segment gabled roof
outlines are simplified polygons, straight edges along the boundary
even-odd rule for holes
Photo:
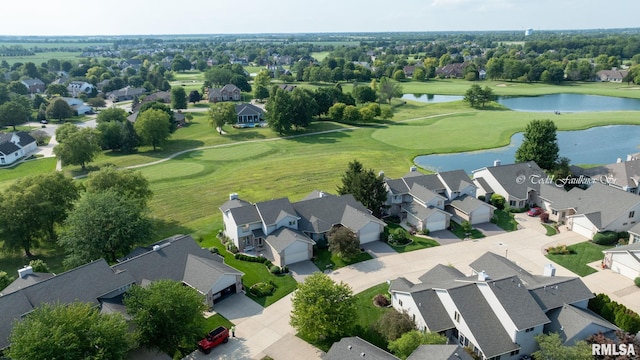
[[[0,143],[0,154],[2,154],[7,155],[12,154],[20,150],[20,147],[19,147],[15,144],[11,142],[2,142],[4,143]]]
[[[405,194],[409,193],[409,188],[405,182],[405,180],[401,178],[399,179],[389,179],[385,178],[385,182],[392,193],[396,195]]]
[[[448,217],[451,215],[437,208],[433,207],[424,207],[413,202],[406,204],[402,205],[402,209],[416,218],[422,221],[427,219],[433,215],[439,213],[441,213]]]
[[[44,85],[44,82],[41,80],[37,78],[33,79],[25,79],[20,81],[25,85],[28,86]]]
[[[298,217],[294,208],[290,202],[288,198],[279,198],[281,199],[276,199],[258,203],[255,204],[255,206],[263,223],[267,226],[273,225],[287,216]]]
[[[412,171],[405,175],[402,178],[408,188],[412,188],[413,184],[417,183],[430,190],[436,192],[445,192],[445,187],[436,174],[430,174],[426,175],[416,171]]]
[[[36,139],[32,136],[26,132],[22,131],[20,131],[15,134],[18,136],[19,140],[18,145],[22,146],[23,147],[31,143],[37,142],[36,141]]]
[[[500,184],[508,194],[518,199],[527,199],[529,190],[534,190],[538,191],[540,186],[537,182],[529,180],[533,178],[531,177],[543,179],[547,176],[534,161],[527,162],[512,164],[487,167],[472,171],[475,178],[475,173],[482,170],[487,170]],[[521,182],[515,180],[524,177],[525,181]]]
[[[12,330],[14,322],[21,319],[25,315],[34,310],[34,307],[23,291],[18,291],[0,297],[0,309],[2,314],[2,318],[0,322],[0,349],[3,349],[9,346],[9,336]]]
[[[452,345],[420,345],[406,360],[472,360],[474,359],[459,345]]]
[[[230,209],[244,206],[251,205],[249,202],[239,199],[233,199],[225,202],[220,208],[221,211],[225,211]]]
[[[576,307],[572,305],[564,304],[563,306],[550,311],[547,314],[552,321],[544,328],[545,332],[554,332],[558,333],[565,344],[571,346],[575,340],[580,340],[575,338],[585,329],[595,325],[599,328],[602,333],[605,333],[619,330],[619,328],[604,319],[590,310]]]
[[[455,326],[438,296],[435,290],[430,289],[412,293],[412,296],[430,332],[439,332],[455,328]]]
[[[277,253],[280,253],[292,244],[298,241],[301,241],[312,244],[316,243],[304,234],[296,230],[285,227],[282,227],[268,235],[265,240]]]
[[[55,274],[51,273],[35,272],[26,275],[23,277],[19,277],[6,287],[4,289],[0,289],[0,297],[40,282],[55,276]]]
[[[585,175],[599,180],[606,179],[612,179],[614,184],[621,187],[625,187],[634,188],[638,187],[640,179],[640,159],[631,160],[589,168],[583,168],[575,166],[570,167],[572,174],[576,176]]]
[[[491,205],[485,202],[471,196],[465,194],[452,200],[449,204],[450,205],[466,214],[469,214],[475,210],[481,207],[492,207]]]
[[[239,104],[235,105],[236,112],[238,116],[249,115],[254,115],[258,114],[259,115],[264,113],[264,110],[261,108],[252,104]]]
[[[443,264],[438,264],[417,279],[424,283],[430,281],[452,281],[464,277],[465,275],[457,269],[455,267],[442,265]]]
[[[495,192],[483,177],[478,177],[474,179],[482,189],[486,192],[490,193]]]
[[[550,321],[526,288],[521,283],[517,276],[513,276],[505,279],[487,281],[487,285],[490,290],[496,297],[518,330],[523,330],[548,323]]]
[[[640,243],[636,242],[638,243],[633,243],[628,245],[618,246],[604,250],[603,249],[603,253],[618,253],[625,252],[640,251]],[[638,228],[638,224],[633,228],[631,229]]]
[[[452,191],[460,191],[464,190],[467,186],[474,186],[471,179],[469,177],[463,170],[459,169],[460,170],[455,170],[443,172],[440,172],[437,174],[443,183]]]
[[[358,337],[346,337],[335,343],[334,342],[324,358],[326,360],[360,360],[364,359],[373,360],[399,360],[397,357]]]
[[[426,204],[433,199],[437,197],[441,198],[443,201],[447,199],[446,198],[418,183],[413,183],[409,192],[412,197],[421,201]]]
[[[260,215],[257,209],[254,205],[249,205],[245,206],[241,206],[232,208],[229,209],[237,225],[242,225],[247,224],[256,223],[261,221]]]
[[[535,286],[528,287],[528,290],[543,311],[546,311],[560,307],[564,304],[571,304],[590,299],[595,296],[585,285],[580,278],[560,277],[550,276],[552,277],[540,277],[540,280],[548,280],[548,283],[541,281]]]
[[[350,194],[338,196],[326,196],[297,202],[292,204],[300,218],[298,225],[298,230],[305,232],[316,233],[321,233],[329,231],[333,225],[341,224],[353,231],[358,231],[364,223],[375,222],[381,224],[385,223],[371,215],[369,211]]]

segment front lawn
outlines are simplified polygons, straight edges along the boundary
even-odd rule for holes
[[[580,243],[566,247],[567,249],[573,253],[565,255],[557,255],[547,254],[546,257],[580,276],[585,276],[596,272],[598,271],[588,266],[587,264],[604,258],[602,251],[610,248],[614,246],[606,246],[598,245],[588,241]]]
[[[200,245],[205,248],[216,247],[221,255],[223,255],[226,264],[244,273],[242,280],[244,288],[247,292],[247,296],[262,306],[267,307],[293,291],[297,288],[297,283],[293,277],[289,275],[275,275],[271,274],[264,264],[260,263],[243,261],[236,259],[233,254],[225,250],[225,246],[212,234],[205,237]],[[275,286],[275,290],[273,294],[265,297],[255,297],[247,291],[253,284],[272,281]]]
[[[400,253],[422,249],[437,246],[439,246],[439,243],[433,239],[420,237],[414,235],[410,235],[412,242],[408,244],[404,245],[396,245],[389,243],[387,244],[390,246],[397,252]],[[392,233],[396,229],[402,226],[396,223],[388,222],[387,226],[384,230],[386,234]]]
[[[476,239],[486,237],[483,233],[476,229],[475,228],[471,230],[471,231],[467,236],[467,234],[464,230],[461,225],[453,221],[450,222],[451,232],[453,233],[459,238],[463,240],[469,238]]]
[[[362,252],[352,259],[346,260],[338,256],[331,253],[327,248],[322,247],[314,248],[314,254],[313,263],[322,271],[329,269],[333,269],[333,270],[350,265],[356,263],[372,259],[372,256],[366,252]]]
[[[515,219],[513,214],[509,212],[505,212],[504,210],[495,210],[494,215],[495,220],[495,224],[501,228],[506,231],[514,231],[518,229],[518,224]]]

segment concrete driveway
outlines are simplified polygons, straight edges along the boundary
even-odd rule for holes
[[[307,277],[315,272],[320,271],[316,265],[312,261],[309,260],[289,265],[288,266],[289,270],[291,274],[298,283],[304,282]]]
[[[480,231],[486,236],[492,236],[502,234],[506,232],[506,231],[495,224],[488,222],[487,223],[477,224],[473,226]]]
[[[441,245],[445,245],[457,243],[463,241],[450,231],[448,230],[440,230],[438,231],[430,232],[429,237],[435,240]]]

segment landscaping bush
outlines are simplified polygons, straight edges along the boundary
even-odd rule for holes
[[[616,243],[618,241],[619,237],[618,233],[613,231],[607,231],[603,232],[600,232],[595,234],[593,238],[593,242],[600,245],[612,245]]]
[[[485,195],[480,195],[479,197],[478,195],[478,200],[485,201],[486,201],[486,199]]]
[[[282,273],[288,273],[289,271],[289,270],[288,266],[285,265],[282,269]]]
[[[640,287],[640,277],[636,277],[634,280],[635,285],[638,287]]]
[[[568,255],[574,253],[572,250],[568,249],[567,245],[560,245],[553,247],[549,247],[547,250],[548,254],[555,255]]]
[[[219,254],[219,251],[217,247],[210,247],[208,250],[213,254]]]
[[[380,240],[384,242],[388,242],[389,238],[389,235],[387,231],[383,231],[383,232],[380,233]],[[384,229],[386,230],[386,228]]]
[[[498,194],[494,194],[491,196],[490,203],[499,210],[504,210],[506,201],[504,197]]]
[[[253,295],[257,297],[263,297],[267,296],[272,295],[275,290],[275,287],[272,282],[267,283],[263,282],[262,282],[254,284],[250,287],[249,292]]]
[[[377,294],[374,298],[373,300],[375,305],[381,307],[386,307],[390,305],[390,301],[387,296],[386,296],[383,294]]]
[[[393,341],[399,338],[404,334],[417,328],[411,317],[405,312],[399,312],[394,309],[392,309],[381,316],[376,323],[373,324],[373,328],[383,336],[388,342]]]
[[[424,229],[419,232],[421,235],[428,236],[430,232],[430,230],[429,229]]]
[[[408,231],[403,228],[396,228],[390,236],[388,241],[394,244],[403,245],[409,243],[411,239],[410,239]]]
[[[276,275],[281,273],[281,268],[279,266],[273,265],[275,266],[271,266],[269,270],[270,270],[271,273]]]
[[[640,316],[636,313],[623,305],[611,300],[606,294],[597,294],[595,298],[589,299],[588,308],[619,327],[623,330],[632,334],[637,333],[640,329]]]
[[[239,250],[238,249],[236,245],[230,242],[228,242],[227,245],[227,250],[232,253],[237,254]]]
[[[547,223],[549,220],[549,214],[545,212],[544,212],[540,214],[540,221],[543,223]]]

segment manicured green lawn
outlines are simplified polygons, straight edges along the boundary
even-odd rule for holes
[[[548,236],[552,236],[557,234],[557,230],[553,226],[546,224],[542,224],[543,228],[544,226],[546,230],[546,235]]]
[[[514,219],[514,215],[508,212],[501,210],[495,210],[494,215],[496,222],[495,222],[498,226],[506,231],[513,231],[517,230],[518,222]]]
[[[438,242],[432,239],[420,237],[418,236],[410,235],[412,242],[409,244],[403,246],[401,245],[396,245],[389,243],[387,244],[399,253],[407,252],[427,248],[436,246],[440,246]],[[389,233],[396,229],[401,227],[399,224],[388,222],[386,227],[385,232]]]
[[[23,177],[36,175],[50,172],[55,170],[56,164],[56,158],[42,158],[35,160],[30,160],[12,167],[0,167],[0,191],[5,189],[18,179]]]
[[[468,236],[462,228],[461,225],[451,220],[450,224],[451,228],[451,232],[459,238],[464,240],[465,239],[469,238],[476,239],[485,237],[485,235],[481,232],[475,228],[471,230],[471,231]]]
[[[203,239],[200,245],[205,248],[215,247],[218,248],[220,254],[224,256],[226,264],[244,273],[242,278],[243,284],[246,290],[256,283],[272,281],[276,285],[276,290],[272,295],[265,297],[256,297],[252,295],[247,291],[247,295],[262,306],[267,307],[296,289],[297,283],[293,277],[289,275],[272,275],[264,264],[237,260],[232,253],[227,252],[223,244],[213,235],[209,235]]]
[[[314,254],[313,263],[322,271],[329,269],[333,269],[333,270],[353,264],[364,261],[372,259],[372,256],[366,252],[362,252],[352,259],[346,260],[338,256],[333,254],[326,248],[320,247],[315,247],[314,250]]]
[[[17,278],[17,269],[27,266],[30,260],[39,259],[43,260],[48,266],[53,273],[59,274],[65,271],[64,267],[62,263],[65,256],[63,249],[57,246],[57,244],[45,242],[40,246],[31,249],[34,256],[32,259],[26,259],[23,252],[12,254],[10,254],[0,251],[0,270],[5,272],[14,279]],[[4,241],[0,241],[0,249],[2,246]]]
[[[596,272],[597,271],[586,264],[596,261],[601,260],[605,257],[602,251],[610,248],[613,246],[604,246],[595,244],[587,241],[569,246],[567,248],[575,253],[567,255],[555,255],[547,254],[546,257],[580,276],[585,276]]]
[[[234,324],[220,314],[215,314],[205,319],[205,324],[203,328],[203,335],[212,330],[220,326],[226,326],[224,327],[229,328]]]

